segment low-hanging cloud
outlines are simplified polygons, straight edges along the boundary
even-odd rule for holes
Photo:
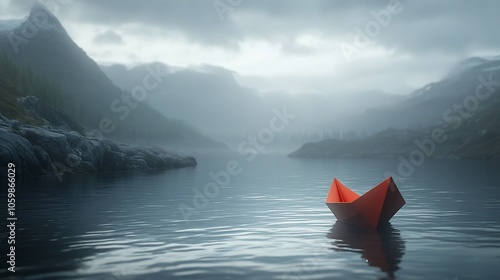
[[[122,37],[114,31],[109,30],[104,33],[99,34],[94,37],[94,42],[98,44],[119,44],[123,42]]]
[[[69,7],[73,20],[103,24],[116,27],[129,23],[134,23],[166,30],[175,30],[184,34],[192,40],[207,44],[230,47],[247,37],[274,41],[286,38],[295,37],[313,30],[320,32],[326,36],[345,38],[352,36],[355,27],[361,27],[373,17],[370,12],[382,9],[391,1],[398,2],[404,7],[404,11],[394,21],[377,39],[377,43],[388,48],[396,48],[404,52],[415,53],[440,51],[447,52],[462,52],[478,48],[496,48],[500,42],[500,37],[487,27],[499,26],[500,20],[497,13],[500,9],[500,2],[495,0],[477,1],[460,0],[456,1],[421,1],[399,0],[375,1],[341,1],[319,0],[314,1],[286,0],[268,1],[264,0],[240,1],[239,5],[227,14],[227,21],[221,21],[218,17],[212,0],[188,1],[169,0],[165,1],[151,0],[140,1],[126,0],[88,0],[75,2],[76,7]],[[13,7],[26,6],[27,1],[10,1]]]
[[[304,79],[303,86],[310,84],[324,85],[324,89],[334,90],[336,81],[354,81],[349,86],[370,86],[380,89],[388,89],[395,93],[404,93],[415,87],[442,78],[456,62],[471,56],[497,55],[500,37],[495,30],[500,23],[497,13],[500,9],[500,1],[493,0],[475,1],[460,0],[428,1],[394,0],[373,1],[293,0],[199,0],[195,1],[159,0],[134,1],[130,0],[94,0],[80,1],[62,0],[71,4],[61,6],[56,14],[65,25],[72,26],[76,31],[71,33],[75,40],[97,59],[104,58],[125,63],[159,60],[169,64],[187,65],[195,63],[220,65],[247,75],[264,76],[285,80],[295,75],[304,77],[294,80],[297,84]],[[358,35],[356,30],[364,30],[370,22],[377,22],[375,14],[379,14],[391,5],[398,5],[400,13],[394,14],[365,48],[361,49],[352,62],[347,61],[341,47],[343,43],[352,45]],[[11,1],[6,6],[16,15],[27,9],[31,1]],[[215,6],[216,2],[227,6],[222,20]],[[136,53],[137,48],[148,47],[148,53]],[[375,79],[381,73],[386,73],[383,79]],[[91,26],[84,32],[78,32],[85,26]],[[319,83],[314,82],[323,78],[327,79]],[[127,46],[123,41],[126,35]],[[364,80],[360,73],[367,76]]]

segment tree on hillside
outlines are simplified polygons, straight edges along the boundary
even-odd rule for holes
[[[5,53],[4,55],[0,56],[0,68],[1,78],[7,85],[17,89],[17,92],[23,94],[18,97],[32,95],[37,97],[46,103],[61,110],[67,101],[59,85],[57,84],[41,78],[34,74],[30,67],[25,68],[21,68],[15,65]]]

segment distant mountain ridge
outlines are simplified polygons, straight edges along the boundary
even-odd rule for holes
[[[353,115],[366,109],[395,103],[405,97],[390,95],[381,91],[362,92],[350,95],[346,94],[306,94],[292,95],[285,92],[261,92],[256,89],[240,84],[238,74],[225,68],[207,65],[187,68],[179,68],[157,62],[128,67],[119,64],[100,67],[116,85],[125,90],[131,90],[135,84],[141,81],[150,68],[161,67],[166,74],[165,82],[152,92],[147,101],[151,106],[168,117],[186,120],[208,135],[223,139],[232,137],[241,139],[250,133],[254,133],[267,126],[273,109],[286,107],[289,112],[293,112],[299,116],[283,133],[294,137],[316,133],[332,133],[336,126],[344,122],[344,117]],[[188,105],[197,113],[189,114],[184,110]]]
[[[417,155],[423,155],[430,158],[500,158],[500,60],[482,60],[474,59],[473,64],[467,63],[467,67],[462,67],[458,73],[438,82],[430,84],[416,92],[414,96],[393,108],[389,108],[378,115],[368,111],[363,117],[367,124],[376,126],[376,122],[382,122],[376,128],[393,127],[381,131],[365,139],[354,141],[345,141],[332,139],[313,143],[306,143],[301,148],[290,154],[291,157],[312,158],[337,158],[364,157],[395,158],[399,157],[408,158]],[[415,124],[413,128],[410,121],[413,117]]]
[[[492,59],[472,58],[463,61],[450,71],[450,74],[440,81],[431,83],[415,91],[406,99],[393,106],[388,106],[369,110],[353,118],[352,127],[355,129],[375,133],[389,128],[404,129],[408,128],[415,129],[433,125],[443,122],[443,115],[451,105],[462,102],[464,98],[474,92],[476,88],[480,83],[479,76],[486,80],[491,75],[495,77],[500,77],[500,59]]]

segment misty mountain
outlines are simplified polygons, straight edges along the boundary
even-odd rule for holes
[[[134,66],[129,69],[123,65],[100,66],[101,68],[115,84],[124,90],[131,91],[136,85],[141,83],[144,78],[152,69],[161,68],[166,76],[157,88],[153,89],[147,100],[150,105],[168,117],[186,120],[206,134],[221,140],[227,141],[232,138],[241,139],[250,133],[254,133],[267,126],[274,108],[280,110],[284,108],[297,116],[282,134],[292,136],[297,141],[320,135],[333,133],[338,126],[349,127],[343,123],[350,117],[362,112],[368,108],[372,108],[394,104],[403,99],[404,97],[387,94],[381,91],[374,91],[349,94],[336,93],[312,94],[301,94],[293,95],[279,91],[263,92],[241,84],[242,77],[230,70],[219,67],[206,65],[198,67],[182,68],[169,66],[161,63],[153,63]],[[185,111],[186,106],[193,108],[193,112]]]
[[[221,68],[210,66],[205,66],[195,69],[186,69],[170,72],[148,98],[147,103],[168,117],[182,119],[194,125],[204,133],[211,135],[245,134],[251,131],[256,131],[266,124],[270,110],[263,100],[256,95],[254,90],[240,86],[235,80],[231,71]],[[119,86],[126,91],[131,91],[135,85],[141,82],[144,77],[150,70],[159,67],[169,70],[168,66],[158,63],[137,66],[128,71],[122,66],[103,67],[104,72]],[[186,108],[193,108],[189,112]]]
[[[453,70],[458,74],[429,85],[418,91],[411,98],[394,108],[387,111],[384,117],[401,127],[408,126],[403,129],[396,129],[392,128],[381,131],[367,138],[355,141],[347,141],[336,139],[331,139],[318,142],[305,144],[289,156],[294,157],[320,158],[327,157],[386,157],[393,158],[402,156],[409,161],[416,161],[422,155],[429,158],[500,158],[500,84],[498,80],[500,76],[500,61],[496,60],[467,60],[481,63],[459,63],[460,69]],[[418,128],[412,128],[410,124],[419,124]]]
[[[274,107],[285,106],[289,107],[301,117],[298,121],[305,132],[309,133],[320,132],[330,132],[335,131],[345,133],[359,130],[352,125],[352,119],[356,116],[370,110],[383,107],[392,106],[406,99],[406,97],[386,93],[380,90],[372,90],[370,91],[343,93],[326,93],[322,94],[316,93],[293,95],[281,92],[273,92],[262,96],[266,103]]]
[[[168,119],[142,100],[147,91],[138,93],[134,96],[119,89],[110,81],[95,62],[79,47],[72,40],[56,17],[40,5],[35,5],[28,16],[22,23],[14,21],[4,22],[0,36],[0,53],[4,53],[16,64],[27,68],[47,80],[58,84],[63,94],[62,111],[80,123],[90,132],[98,136],[131,140],[136,140],[140,142],[152,142],[191,147],[220,147],[220,145],[202,135],[190,126],[181,121]],[[9,31],[9,27],[14,28]]]
[[[477,87],[489,79],[490,75],[496,77],[500,76],[500,59],[469,58],[457,64],[443,80],[429,84],[411,93],[409,97],[393,106],[389,106],[368,110],[354,118],[352,124],[353,128],[374,133],[389,128],[405,129],[408,128],[420,128],[442,123],[446,117],[445,114],[455,104],[461,104],[466,97],[475,91]]]

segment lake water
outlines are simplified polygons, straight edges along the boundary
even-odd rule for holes
[[[4,260],[0,274],[0,279],[92,279],[115,280],[164,279],[450,279],[500,279],[500,161],[427,161],[408,178],[394,178],[407,203],[393,218],[390,225],[378,230],[362,230],[338,224],[324,202],[334,176],[359,193],[363,193],[384,179],[384,172],[396,172],[398,162],[391,160],[304,160],[287,158],[283,155],[260,155],[250,162],[240,155],[200,155],[198,167],[162,172],[66,176],[61,184],[56,178],[28,178],[18,182],[17,193],[16,274],[7,273]],[[208,174],[224,170],[231,160],[238,161],[240,174],[230,177],[229,186],[218,189],[208,187],[208,200],[200,199],[206,185],[214,180]],[[6,255],[5,232],[2,238],[2,257]],[[5,190],[0,199],[5,200]],[[6,212],[2,210],[2,222]]]

